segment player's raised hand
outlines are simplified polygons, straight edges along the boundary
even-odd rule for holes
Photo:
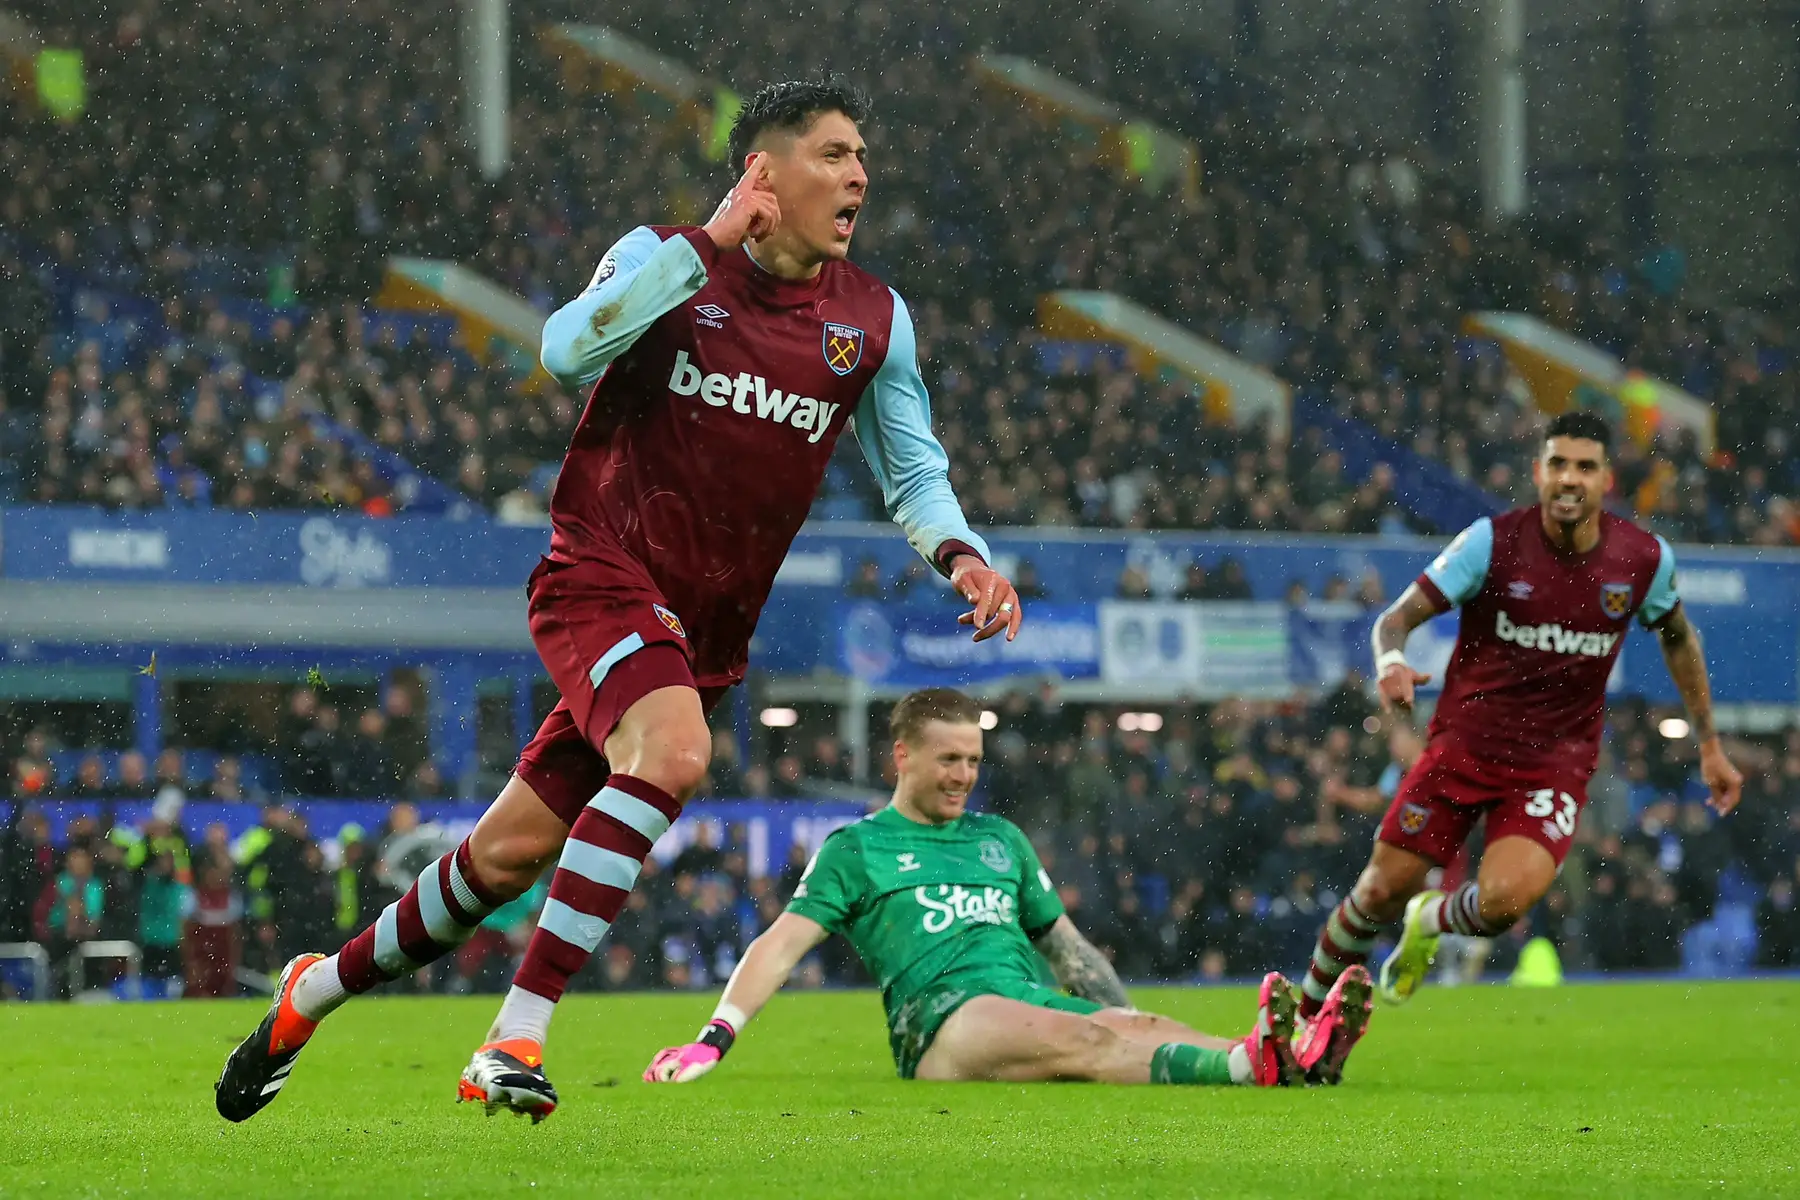
[[[1022,611],[1016,589],[1004,576],[972,555],[964,555],[958,559],[951,576],[951,582],[961,596],[975,607],[971,611],[960,616],[958,623],[975,626],[974,641],[984,641],[1005,629],[1008,642],[1015,639],[1022,621]]]
[[[703,228],[721,250],[734,250],[748,240],[760,240],[769,236],[781,223],[780,207],[767,179],[769,153],[760,151],[752,155],[744,173]]]
[[[1414,704],[1416,687],[1430,681],[1432,675],[1418,672],[1404,662],[1392,663],[1380,676],[1377,687],[1384,712],[1410,712]]]
[[[1741,796],[1743,775],[1730,761],[1716,741],[1703,743],[1701,750],[1701,775],[1711,792],[1707,804],[1721,816],[1730,813],[1737,805]]]
[[[665,1048],[656,1055],[642,1077],[649,1083],[684,1083],[694,1081],[714,1069],[722,1059],[721,1051],[713,1046],[697,1042],[681,1046]]]

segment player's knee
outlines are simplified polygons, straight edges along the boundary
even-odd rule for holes
[[[698,731],[677,730],[661,731],[643,740],[631,761],[622,768],[625,773],[650,783],[683,802],[699,788],[704,780],[710,759],[710,738],[703,725]]]
[[[1063,1061],[1059,1074],[1086,1079],[1100,1078],[1123,1043],[1123,1039],[1111,1029],[1090,1020],[1083,1022],[1064,1048]]]
[[[470,859],[476,874],[487,889],[507,899],[515,898],[529,889],[548,865],[556,860],[560,851],[560,841],[531,831],[491,832],[478,828],[470,839]]]
[[[1482,923],[1496,934],[1509,929],[1527,914],[1537,901],[1537,896],[1529,894],[1527,889],[1501,884],[1490,887],[1484,884],[1479,893],[1479,913]]]
[[[1413,890],[1401,882],[1392,878],[1371,864],[1359,878],[1353,890],[1356,906],[1373,919],[1384,922],[1394,920],[1400,915]]]

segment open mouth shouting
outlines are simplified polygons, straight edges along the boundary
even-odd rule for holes
[[[846,205],[838,211],[834,219],[834,229],[838,237],[848,239],[852,234],[861,205],[859,200]]]

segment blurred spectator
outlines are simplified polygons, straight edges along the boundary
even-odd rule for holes
[[[1187,601],[1200,601],[1213,599],[1214,595],[1206,566],[1196,559],[1189,563],[1185,572],[1182,585],[1176,595],[1177,599]]]
[[[59,995],[69,978],[69,966],[75,946],[101,936],[101,923],[105,916],[104,886],[95,875],[92,853],[86,848],[74,847],[68,851],[51,890],[47,925],[49,934],[53,978],[56,982]]]
[[[1050,598],[1049,591],[1041,580],[1035,563],[1029,559],[1019,559],[1012,577],[1016,592],[1022,600],[1042,600]]]
[[[166,789],[173,789],[184,796],[188,788],[185,756],[182,750],[175,748],[167,748],[158,755],[155,768],[154,785],[159,795]]]
[[[1782,877],[1771,883],[1758,908],[1756,918],[1758,944],[1756,962],[1758,966],[1771,969],[1786,969],[1800,966],[1800,907],[1796,906],[1794,878]]]
[[[237,995],[236,975],[243,954],[240,927],[245,908],[233,883],[228,861],[209,856],[197,872],[196,886],[186,909],[182,940],[185,975],[184,995],[191,997],[218,998]]]
[[[1118,579],[1114,595],[1119,599],[1134,600],[1148,600],[1154,598],[1150,580],[1146,571],[1140,566],[1133,564],[1124,568]]]
[[[435,763],[428,759],[418,764],[401,789],[406,799],[415,801],[453,798],[456,793],[454,785],[443,779]]]
[[[400,780],[410,779],[430,755],[429,735],[425,720],[417,713],[417,701],[412,688],[394,684],[384,692],[385,742],[393,773]]]
[[[197,796],[209,800],[239,802],[262,798],[249,796],[242,782],[242,769],[239,760],[229,755],[219,756],[214,765],[211,778],[197,790]]]
[[[62,794],[75,799],[89,799],[98,798],[108,793],[104,767],[98,755],[90,754],[83,757],[78,766],[75,777],[67,788],[60,789]]]
[[[143,754],[135,750],[130,750],[121,754],[118,761],[118,778],[111,788],[112,794],[122,799],[148,799],[156,794],[156,785],[149,777],[147,763]]]
[[[387,725],[383,713],[377,709],[367,709],[358,716],[356,731],[342,751],[344,761],[340,777],[340,792],[355,797],[373,797],[392,796],[399,785],[385,740]]]
[[[714,731],[712,742],[712,751],[707,770],[708,785],[705,794],[726,798],[741,796],[744,790],[744,782],[737,739],[733,731],[727,727]]]
[[[37,934],[34,928],[38,900],[46,891],[46,882],[55,876],[57,851],[50,843],[49,825],[42,812],[25,804],[9,803],[5,823],[0,829],[0,941],[17,942],[35,940]]]
[[[859,599],[880,600],[886,597],[886,589],[882,578],[880,564],[876,559],[865,557],[860,561],[854,574],[845,587],[845,595],[850,598]]]
[[[175,979],[183,976],[181,951],[183,914],[189,903],[189,890],[178,877],[175,855],[166,849],[150,856],[144,866],[138,884],[139,925],[135,938],[141,948],[141,974],[152,979]]]
[[[836,736],[824,735],[814,739],[811,753],[806,763],[805,774],[810,779],[824,782],[853,783],[853,770],[851,761]]]
[[[49,757],[48,735],[41,729],[33,729],[25,735],[20,755],[13,761],[11,775],[11,796],[20,799],[28,799],[53,793],[55,772]]]
[[[769,789],[770,794],[782,799],[799,798],[805,794],[807,783],[803,762],[797,754],[789,753],[780,756],[776,761]]]
[[[670,865],[670,873],[679,876],[685,874],[701,876],[710,874],[720,869],[724,856],[720,846],[717,828],[711,821],[697,821],[694,828],[694,838],[676,857]]]
[[[1253,599],[1252,589],[1242,563],[1234,557],[1222,558],[1211,576],[1211,598],[1224,601],[1239,601]]]

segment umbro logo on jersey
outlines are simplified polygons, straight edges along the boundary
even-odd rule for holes
[[[699,396],[706,404],[782,424],[808,432],[808,443],[817,443],[824,435],[841,404],[824,402],[772,387],[764,376],[740,372],[733,376],[722,373],[703,373],[684,350],[678,352],[668,383],[671,392],[679,396]]]
[[[699,318],[698,323],[714,328],[724,329],[723,320],[730,315],[728,311],[717,305],[711,303],[696,306],[694,310]]]
[[[1534,587],[1529,581],[1521,580],[1513,580],[1507,586],[1508,595],[1513,599],[1522,600],[1528,599],[1534,591]]]
[[[1499,639],[1524,648],[1591,657],[1603,657],[1611,652],[1621,635],[1617,633],[1599,633],[1565,629],[1559,624],[1515,624],[1503,609],[1496,613],[1495,634]]]
[[[920,869],[922,865],[916,859],[916,854],[911,852],[897,854],[897,872],[906,872]]]

